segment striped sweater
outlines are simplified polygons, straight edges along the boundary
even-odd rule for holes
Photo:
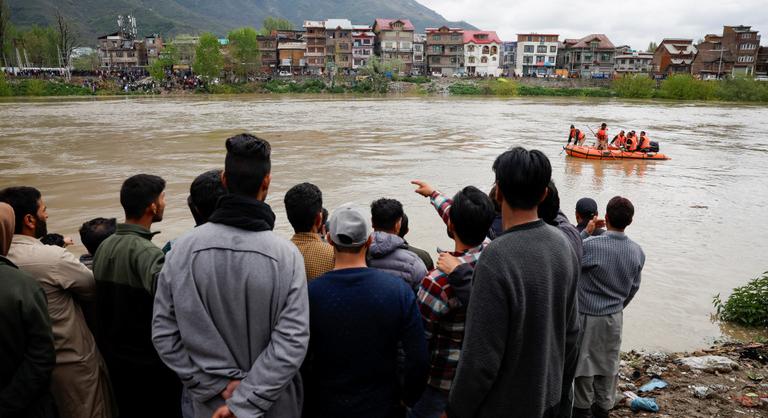
[[[641,280],[641,273],[645,260],[645,255],[641,247],[622,232],[608,231],[602,235],[589,238],[583,241],[584,247],[581,276],[578,282],[579,308],[580,313],[593,316],[602,316],[609,315],[622,311],[631,301],[639,288]]]

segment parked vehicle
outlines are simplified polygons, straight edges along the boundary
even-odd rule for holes
[[[291,77],[292,75],[293,74],[289,71],[282,70],[284,71],[280,71],[278,75],[281,77]]]

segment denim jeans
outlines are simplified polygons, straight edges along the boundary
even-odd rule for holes
[[[181,408],[182,418],[194,418],[194,410],[193,401],[186,387],[187,386],[182,386],[181,401]]]
[[[408,418],[440,418],[446,409],[448,401],[448,393],[442,391],[427,385],[421,397],[411,409],[408,413]]]

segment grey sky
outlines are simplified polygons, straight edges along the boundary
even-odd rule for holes
[[[761,32],[761,45],[768,45],[768,0],[647,0],[639,1],[595,0],[587,2],[559,0],[542,1],[476,0],[418,0],[423,4],[435,10],[450,20],[464,20],[484,30],[495,30],[503,40],[516,40],[516,34],[531,32],[559,34],[561,42],[564,38],[580,38],[592,33],[605,33],[615,45],[628,44],[636,49],[645,50],[651,41],[659,42],[664,38],[688,38],[698,40],[708,33],[722,33],[722,25],[750,25]]]

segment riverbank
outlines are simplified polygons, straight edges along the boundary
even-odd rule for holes
[[[643,353],[633,352],[623,353],[619,377],[619,391],[625,393],[619,404],[611,413],[611,417],[624,417],[633,415],[629,399],[634,395],[646,398],[654,398],[659,408],[658,412],[642,412],[640,416],[659,417],[763,417],[768,416],[768,346],[761,343],[742,343],[726,342],[693,353]],[[662,380],[666,386],[645,392],[644,385]]]
[[[674,76],[658,83],[646,76],[626,77],[614,80],[546,79],[529,78],[468,79],[462,78],[409,77],[390,79],[380,76],[336,78],[332,81],[318,78],[276,79],[243,83],[201,83],[191,87],[181,84],[154,81],[149,77],[132,83],[120,84],[112,80],[72,79],[69,83],[62,80],[28,79],[17,79],[7,80],[0,76],[0,97],[128,96],[174,96],[194,94],[348,94],[377,97],[386,96],[478,96],[501,97],[590,97],[725,102],[768,103],[768,83],[749,79],[736,79],[717,81],[696,80],[688,76]]]

